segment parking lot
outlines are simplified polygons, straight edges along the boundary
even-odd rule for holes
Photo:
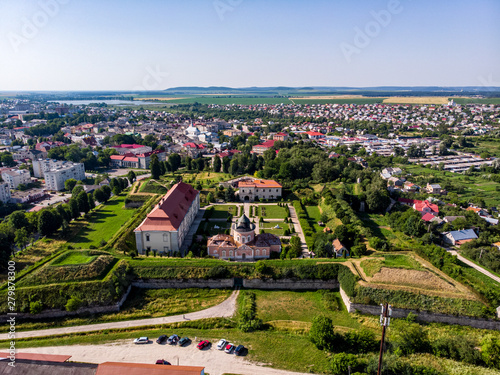
[[[268,368],[258,364],[251,363],[244,357],[225,353],[216,349],[217,342],[212,342],[212,346],[199,351],[196,346],[200,338],[183,347],[165,344],[161,345],[155,343],[156,337],[150,338],[150,344],[135,345],[131,340],[122,340],[107,344],[99,345],[79,345],[20,349],[19,352],[24,352],[48,354],[59,354],[72,355],[70,361],[94,363],[101,363],[109,361],[155,364],[158,359],[168,360],[172,365],[199,366],[205,366],[205,372],[211,375],[220,375],[227,373],[246,375],[267,375],[306,374]]]

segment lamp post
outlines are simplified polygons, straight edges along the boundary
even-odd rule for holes
[[[386,327],[388,327],[390,323],[390,319],[392,314],[392,307],[386,303],[387,304],[381,305],[382,309],[380,317],[380,323],[383,327],[382,332],[382,337],[381,341],[379,359],[377,375],[381,375],[382,367],[382,363],[384,347],[385,339]]]

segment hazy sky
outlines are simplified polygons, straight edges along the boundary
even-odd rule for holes
[[[423,85],[462,86],[500,85],[500,1],[494,0],[254,0],[0,0],[0,90],[156,90],[179,86],[333,86]]]

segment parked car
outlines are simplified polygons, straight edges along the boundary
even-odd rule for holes
[[[175,344],[179,341],[179,336],[175,334],[171,335],[167,340],[167,343],[170,344],[174,345]]]
[[[245,349],[246,348],[242,345],[238,345],[235,350],[234,353],[239,356],[240,355],[242,355]]]
[[[161,337],[160,335],[156,341],[156,343],[161,344],[166,341],[167,337],[166,335],[161,335]]]
[[[227,340],[223,339],[220,339],[217,345],[217,349],[219,350],[223,350],[227,344],[228,343]]]
[[[165,365],[171,365],[171,363],[163,359],[160,359],[156,361],[156,364]]]
[[[188,337],[184,337],[180,339],[178,343],[180,345],[178,346],[183,346],[191,341]]]
[[[201,349],[205,349],[204,348],[209,346],[210,344],[211,343],[207,340],[204,340],[200,342],[197,346],[197,348],[201,350]]]
[[[148,337],[140,337],[135,339],[134,340],[134,344],[145,344],[149,343],[149,341]]]
[[[226,346],[225,351],[226,353],[231,354],[235,348],[235,345],[231,343],[230,343]]]

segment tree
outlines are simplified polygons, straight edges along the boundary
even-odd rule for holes
[[[333,321],[329,318],[323,315],[313,317],[312,325],[310,329],[309,336],[311,341],[318,349],[323,350],[325,349],[328,350],[332,348],[336,339],[334,331]]]
[[[231,162],[230,158],[226,156],[222,160],[222,167],[223,173],[229,173],[230,162]],[[500,170],[500,165],[499,168]]]
[[[76,198],[77,204],[78,202],[78,207],[80,212],[88,213],[90,210],[88,198],[87,193],[86,194],[83,190],[82,192],[80,192]]]
[[[26,228],[29,227],[29,223],[27,219],[26,215],[24,211],[15,211],[10,215],[9,216],[9,221],[8,219],[9,224],[14,230],[22,228]]]
[[[174,153],[169,156],[168,161],[173,172],[177,171],[179,168],[181,164],[181,158],[179,154],[175,153]]]
[[[234,176],[238,174],[239,168],[238,160],[237,158],[233,158],[230,163],[229,173]]]
[[[76,185],[72,190],[72,197],[75,198],[82,192],[84,192],[83,186],[81,185]]]
[[[92,194],[90,193],[88,193],[87,196],[88,200],[89,210],[91,210],[95,208],[95,202]]]
[[[94,199],[102,203],[106,201],[106,193],[101,189],[103,188],[99,188],[94,191]]]
[[[72,178],[67,180],[66,180],[64,184],[67,191],[73,191],[78,181]]]
[[[214,203],[215,201],[215,200],[214,196],[212,192],[209,192],[207,196],[207,202],[210,203]]]
[[[13,158],[12,154],[7,152],[5,152],[1,154],[1,161],[3,166],[8,167],[12,167],[16,165],[16,163]]]
[[[53,233],[58,229],[57,224],[57,220],[55,216],[52,211],[48,209],[45,209],[40,212],[40,214],[38,218],[38,231],[43,235],[49,235]]]
[[[225,194],[225,198],[226,202],[231,202],[235,200],[234,188],[233,190],[232,186],[230,186],[226,189]]]
[[[14,240],[19,249],[23,249],[28,241],[28,233],[26,229],[24,228],[20,228],[15,231],[15,238]]]
[[[151,171],[151,177],[154,179],[159,179],[159,178],[161,174],[161,169],[158,157],[155,153],[151,157],[150,167]]]
[[[290,250],[289,248],[288,254],[289,258],[299,258],[302,253],[302,247],[300,239],[298,236],[292,236],[290,240]]]
[[[217,173],[220,172],[222,165],[222,163],[220,157],[217,155],[215,155],[213,162],[213,171]]]
[[[71,198],[69,201],[69,207],[71,215],[72,218],[75,219],[79,217],[80,217],[80,212],[78,203],[76,199],[77,198]]]
[[[378,188],[373,188],[367,192],[366,199],[367,204],[369,209],[373,212],[381,212],[388,207],[390,203],[390,199],[387,190],[383,190]]]
[[[75,311],[81,306],[82,302],[78,297],[74,296],[72,296],[68,301],[65,306],[65,307],[67,311]]]
[[[127,177],[131,185],[134,182],[136,178],[136,175],[134,171],[132,170],[130,170],[127,175]]]
[[[104,196],[104,202],[106,202],[110,199],[111,195],[112,192],[110,187],[107,185],[103,185],[101,188],[105,195]]]

